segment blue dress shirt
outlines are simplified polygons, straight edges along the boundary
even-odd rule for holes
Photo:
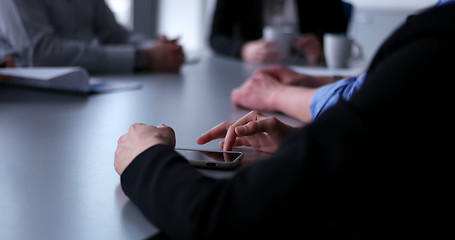
[[[360,89],[366,76],[366,73],[362,73],[359,77],[352,77],[343,79],[328,85],[323,86],[316,90],[312,98],[309,106],[310,110],[311,120],[313,120],[320,114],[328,108],[333,105],[341,98],[345,100],[349,100],[352,95]]]

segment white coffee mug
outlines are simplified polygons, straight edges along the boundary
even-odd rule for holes
[[[328,68],[347,68],[350,61],[361,59],[363,54],[361,46],[355,41],[349,37],[344,34],[340,34],[326,33],[324,36],[324,40],[323,47],[326,64]]]
[[[284,58],[288,56],[290,52],[294,35],[292,29],[288,27],[284,26],[265,26],[263,29],[263,38],[267,40],[274,40],[278,43],[272,47],[276,51],[280,52],[282,58]]]

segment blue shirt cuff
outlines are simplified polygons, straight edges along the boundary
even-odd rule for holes
[[[354,93],[358,91],[363,83],[366,73],[362,73],[359,77],[352,77],[346,78],[328,85],[323,86],[316,90],[310,102],[310,107],[309,105],[311,119],[312,121],[323,112],[338,102],[339,99],[342,98],[348,101]]]

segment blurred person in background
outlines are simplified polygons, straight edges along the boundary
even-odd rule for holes
[[[325,32],[345,33],[347,29],[347,17],[344,12],[342,2],[338,0],[317,1],[303,0],[250,0],[246,1],[242,0],[217,0],[212,22],[210,38],[210,45],[215,52],[220,54],[239,58],[247,62],[262,63],[275,62],[280,58],[280,54],[272,48],[277,42],[263,38],[263,28],[266,26],[291,29],[297,36],[293,44],[293,50],[298,54],[303,55],[309,64],[315,64],[322,60],[322,37]]]
[[[184,61],[184,55],[181,45],[175,40],[168,39],[164,36],[160,36],[154,41],[129,31],[116,21],[113,14],[106,4],[104,0],[71,0],[67,1],[53,0],[0,0],[0,32],[12,46],[15,51],[23,58],[25,66],[80,66],[85,68],[89,71],[97,73],[147,71],[168,71],[175,72],[179,70]]]

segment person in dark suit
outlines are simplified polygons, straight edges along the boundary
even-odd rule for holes
[[[293,129],[274,118],[253,112],[236,122],[225,122],[213,128],[196,139],[200,144],[219,138],[225,138],[221,144],[224,150],[230,150],[233,146],[244,145],[274,153],[270,158],[255,162],[241,169],[230,179],[213,179],[192,168],[185,159],[174,151],[175,137],[172,128],[162,125],[156,127],[144,124],[133,124],[128,133],[120,137],[115,155],[114,167],[121,176],[121,184],[125,193],[147,218],[161,230],[163,235],[171,239],[292,239],[297,238],[320,239],[334,239],[441,238],[451,231],[450,219],[452,180],[453,171],[451,166],[452,144],[453,114],[451,110],[454,104],[451,88],[446,87],[452,79],[455,54],[455,4],[450,3],[423,12],[411,18],[391,35],[380,48],[369,67],[362,87],[347,101],[342,99],[309,124],[299,129]]]
[[[246,61],[260,63],[276,61],[279,57],[276,51],[272,50],[271,45],[276,43],[271,40],[266,40],[262,38],[263,27],[267,25],[292,25],[299,35],[294,44],[294,49],[303,54],[310,63],[315,63],[322,59],[322,37],[323,33],[328,32],[345,33],[347,28],[347,23],[342,4],[340,0],[313,1],[305,0],[269,0],[265,1],[259,0],[218,0],[215,9],[213,17],[210,38],[210,45],[215,52],[224,55],[240,58]],[[278,12],[284,16],[272,17],[273,13],[268,14],[268,10],[273,8],[277,4]]]

